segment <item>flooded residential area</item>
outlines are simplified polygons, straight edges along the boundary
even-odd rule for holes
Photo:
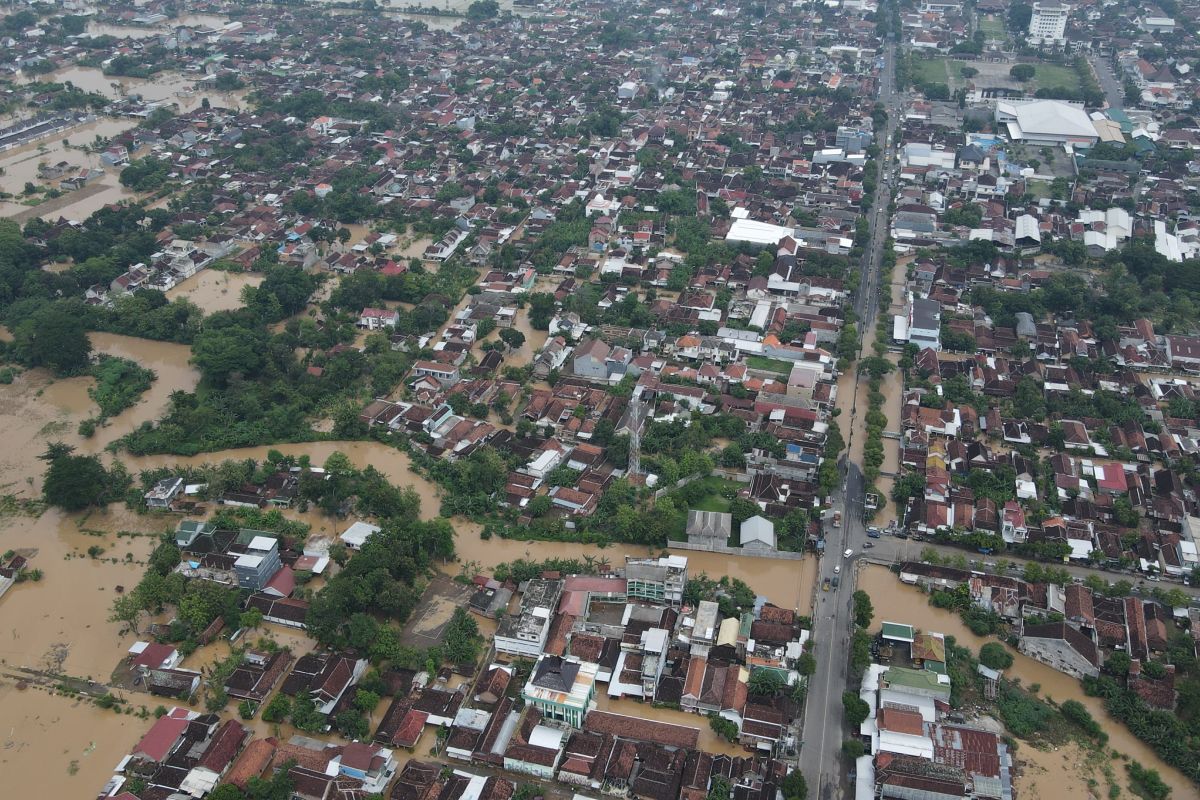
[[[1200,793],[1200,291],[1190,277],[1200,263],[1196,57],[1200,42],[1187,4],[1076,9],[1051,3],[705,5],[675,0],[604,7],[582,0],[379,0],[290,3],[58,2],[0,8],[0,740],[0,794],[126,800],[329,800],[848,800],[1184,800]]]

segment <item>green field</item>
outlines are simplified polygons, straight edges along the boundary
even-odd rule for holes
[[[946,57],[936,57],[929,59],[914,58],[912,64],[912,80],[914,85],[929,84],[946,84],[952,90],[963,87],[965,80],[960,72],[963,67],[972,66],[967,62]]]
[[[691,482],[685,489],[690,488],[696,498],[690,503],[682,495],[684,490],[676,490],[669,495],[676,498],[676,518],[672,523],[669,538],[676,541],[682,541],[686,536],[686,525],[688,509],[726,513],[730,511],[730,499],[725,495],[734,495],[743,485],[714,475]]]
[[[785,376],[790,375],[792,367],[792,362],[760,356],[748,356],[745,360],[746,365],[750,368],[774,373]]]
[[[914,58],[912,62],[912,80],[915,85],[928,84],[946,84],[950,82],[950,77],[947,72],[947,65],[948,59],[941,57],[929,59]],[[954,73],[957,77],[957,67]]]
[[[1006,31],[1004,21],[998,16],[993,15],[989,17],[980,17],[978,21],[978,29],[984,32],[986,38],[991,39],[1006,39]]]
[[[1032,82],[1038,88],[1045,88],[1049,89],[1064,88],[1075,91],[1080,88],[1079,76],[1073,68],[1055,64],[1039,63],[1034,65],[1036,72]]]

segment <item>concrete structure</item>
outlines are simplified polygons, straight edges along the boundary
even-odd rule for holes
[[[732,528],[732,516],[728,513],[690,509],[688,513],[686,530],[689,543],[710,545],[714,544],[722,546],[727,544]]]
[[[1019,641],[1019,651],[1076,678],[1099,676],[1100,658],[1098,648],[1088,635],[1062,622],[1026,626]]]
[[[234,563],[234,569],[240,588],[258,591],[270,580],[281,567],[277,540],[269,536],[254,536],[247,546],[247,552],[236,559]]]
[[[565,659],[559,656],[541,655],[522,691],[523,699],[538,709],[545,718],[565,723],[573,727],[580,727],[590,707],[595,694],[598,666],[593,663]]]
[[[552,620],[562,589],[562,581],[546,580],[530,580],[524,588],[520,614],[504,617],[497,629],[494,639],[496,652],[532,658],[536,658],[542,654]]]
[[[372,536],[381,531],[381,527],[361,521],[356,521],[345,530],[339,537],[342,542],[351,550],[360,550],[367,540]]]
[[[1029,26],[1027,40],[1030,45],[1063,46],[1066,42],[1065,30],[1070,12],[1070,7],[1052,0],[1048,2],[1034,2]]]
[[[631,598],[639,598],[674,606],[682,605],[682,595],[687,579],[687,560],[685,556],[670,555],[662,558],[640,558],[626,557],[627,596]]]
[[[995,120],[998,125],[1005,126],[1010,139],[1036,145],[1070,145],[1078,147],[1092,147],[1100,138],[1095,126],[1081,106],[1055,100],[1040,99],[1023,101],[1003,100],[997,102]]]
[[[940,319],[941,307],[939,303],[925,298],[913,297],[909,303],[906,315],[896,315],[893,336],[898,341],[910,342],[921,348],[931,348],[936,351],[940,351],[941,347],[940,339],[941,325]]]
[[[740,543],[743,550],[763,552],[773,552],[776,548],[776,538],[773,522],[761,516],[757,515],[742,522],[740,529]]]

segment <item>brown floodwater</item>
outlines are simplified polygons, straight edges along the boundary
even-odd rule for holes
[[[244,273],[234,273],[218,270],[206,269],[183,281],[165,293],[168,299],[173,300],[179,297],[184,297],[209,313],[234,310],[242,307],[241,292],[247,286],[258,286],[264,279],[263,275]]]
[[[344,453],[356,467],[361,469],[371,464],[397,486],[414,488],[421,500],[421,516],[425,519],[436,517],[440,506],[437,486],[410,470],[410,460],[406,454],[394,448],[375,442],[341,441],[321,441],[307,443],[287,444],[231,449],[189,457],[162,455],[138,457],[122,454],[122,460],[132,472],[165,466],[216,463],[229,459],[236,460],[253,459],[260,462],[266,459],[268,451],[274,449],[286,455],[308,455],[313,465],[321,465],[335,450]]]
[[[89,798],[95,796],[111,776],[114,768],[151,723],[147,720],[99,708],[82,700],[54,695],[35,688],[18,690],[9,679],[0,680],[0,705],[4,710],[0,724],[0,779],[7,797],[43,796],[54,798]],[[151,711],[158,702],[145,703]]]
[[[1019,678],[1024,687],[1040,683],[1039,695],[1060,703],[1072,699],[1084,704],[1109,736],[1109,747],[1156,770],[1173,789],[1175,798],[1197,797],[1197,788],[1178,771],[1161,760],[1149,747],[1139,740],[1122,724],[1111,717],[1098,699],[1087,696],[1078,681],[1016,651],[1012,651],[1014,664],[1005,674],[1010,678]],[[866,565],[857,572],[857,586],[869,593],[876,611],[871,631],[877,631],[884,620],[911,624],[921,630],[953,635],[959,643],[977,652],[982,645],[995,639],[975,636],[953,612],[929,606],[927,597],[919,589],[904,584],[887,568],[876,565]],[[1077,775],[1049,770],[1038,778],[1043,792],[1032,795],[1038,797],[1068,797],[1055,792],[1077,779]],[[1031,746],[1023,745],[1017,753],[1022,759]]]
[[[522,367],[530,363],[536,354],[544,345],[548,337],[548,331],[533,329],[530,323],[528,306],[524,308],[518,308],[513,328],[524,335],[525,341],[520,349],[506,354],[506,366],[513,366]]]
[[[816,560],[812,557],[796,561],[696,552],[679,550],[674,553],[688,557],[689,575],[704,573],[713,578],[725,575],[745,581],[753,590],[778,606],[794,609],[803,616],[809,614],[816,575]],[[605,561],[613,568],[622,567],[626,556],[643,557],[659,553],[638,545],[613,544],[606,547],[569,542],[521,541],[496,537],[486,540],[479,538],[480,526],[473,523],[455,520],[459,558],[465,563],[472,562],[480,570],[490,570],[498,564],[519,559],[542,560],[550,558],[579,559],[589,556],[598,561]]]
[[[154,371],[157,378],[136,404],[109,420],[88,440],[77,435],[78,422],[95,414],[98,409],[86,393],[95,380],[87,377],[55,379],[44,369],[22,371],[10,385],[0,385],[0,424],[5,433],[7,447],[0,449],[0,493],[16,493],[31,497],[39,493],[44,464],[37,458],[51,441],[62,441],[84,452],[99,452],[110,443],[145,422],[159,418],[167,408],[170,394],[177,389],[189,391],[195,387],[199,375],[188,363],[191,351],[187,346],[93,331],[89,336],[95,351],[128,358]]]

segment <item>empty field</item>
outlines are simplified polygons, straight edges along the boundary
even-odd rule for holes
[[[1004,22],[1001,18],[995,15],[988,15],[986,16],[981,16],[978,22],[978,29],[984,32],[986,39],[1005,39],[1007,35]]]
[[[1034,65],[1036,72],[1031,82],[1036,89],[1043,88],[1049,89],[1064,88],[1071,90],[1078,90],[1080,86],[1079,76],[1072,67],[1053,64],[1040,63]]]

